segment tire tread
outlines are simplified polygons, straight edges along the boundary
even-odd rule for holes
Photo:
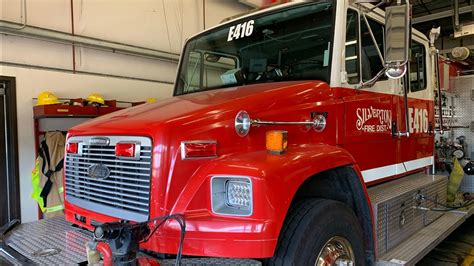
[[[295,244],[303,238],[305,237],[305,230],[310,224],[311,219],[313,219],[315,213],[320,213],[329,207],[335,207],[348,212],[357,220],[355,215],[352,210],[342,204],[342,203],[332,200],[317,198],[301,200],[293,205],[286,218],[282,227],[277,247],[274,256],[267,261],[269,265],[281,266],[294,265],[294,263],[289,262],[288,258],[293,258],[301,253],[295,249]],[[359,227],[360,231],[360,235],[363,233]]]

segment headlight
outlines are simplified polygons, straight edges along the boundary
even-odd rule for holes
[[[253,211],[252,183],[250,177],[234,176],[213,176],[211,180],[211,199],[212,211],[217,214],[240,216],[250,216]]]

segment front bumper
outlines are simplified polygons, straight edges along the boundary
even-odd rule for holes
[[[8,232],[0,232],[0,265],[8,264],[19,265],[41,264],[42,265],[62,265],[83,264],[87,262],[86,247],[86,243],[92,239],[92,232],[73,226],[62,217],[57,217],[19,225]],[[183,258],[182,265],[191,265],[195,266],[204,265],[228,265],[257,266],[262,265],[260,261],[249,259],[215,258]],[[175,259],[166,259],[164,260],[158,260],[161,265],[174,265]]]

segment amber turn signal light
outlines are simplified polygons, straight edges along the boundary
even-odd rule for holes
[[[274,130],[270,131],[266,131],[266,150],[272,154],[280,154],[284,153],[287,149],[288,143],[287,131],[281,130]]]

